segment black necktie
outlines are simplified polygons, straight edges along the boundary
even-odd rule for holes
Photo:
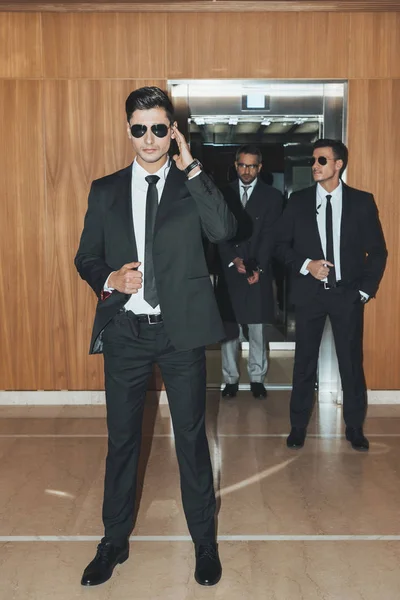
[[[326,198],[326,260],[334,264],[333,230],[332,215],[331,195],[327,195]],[[335,268],[329,266],[330,270],[328,276],[328,284],[332,286],[336,286],[336,281]]]
[[[158,206],[158,197],[157,184],[159,177],[155,175],[150,175],[145,177],[148,184],[146,200],[145,240],[144,275],[144,299],[153,309],[159,304],[154,273],[153,256],[153,236],[154,228]]]

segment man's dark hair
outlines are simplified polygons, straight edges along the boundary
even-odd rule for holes
[[[250,144],[246,145],[244,145],[238,148],[237,152],[236,153],[236,161],[238,161],[241,154],[250,154],[256,156],[257,156],[258,161],[259,165],[262,161],[262,155],[260,150],[257,146]]]
[[[153,86],[151,87],[143,87],[136,90],[131,93],[126,100],[125,108],[128,122],[129,122],[132,115],[135,110],[147,110],[155,108],[161,108],[165,109],[168,118],[171,123],[174,121],[174,109],[170,99],[164,91],[157,87]]]
[[[348,150],[346,146],[342,141],[325,138],[323,138],[316,141],[313,145],[313,149],[327,147],[331,148],[335,159],[343,161],[343,166],[340,172],[340,178],[347,166],[348,160]]]

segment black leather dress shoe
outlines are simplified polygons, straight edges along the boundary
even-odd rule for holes
[[[238,383],[234,383],[236,384],[226,384],[224,389],[222,392],[222,397],[227,397],[225,396],[234,397],[237,395],[238,389]]]
[[[200,545],[196,545],[195,550],[196,558],[195,579],[200,585],[207,586],[212,586],[218,583],[221,577],[222,569],[218,553],[217,544],[213,543],[214,544]]]
[[[346,427],[345,435],[347,440],[351,443],[353,449],[360,451],[369,451],[369,443],[368,439],[364,436],[362,427],[356,428],[350,427]]]
[[[127,560],[129,555],[129,544],[128,539],[123,547],[119,547],[115,546],[110,542],[103,538],[98,546],[96,556],[85,569],[80,583],[85,586],[93,586],[102,584],[111,578],[114,569],[117,564],[121,564]]]
[[[252,395],[256,398],[264,398],[267,396],[267,392],[263,383],[259,382],[252,382],[250,383]]]
[[[306,428],[298,428],[292,427],[291,431],[287,439],[286,443],[288,448],[303,448],[306,436]]]

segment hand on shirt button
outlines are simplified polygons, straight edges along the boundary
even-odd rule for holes
[[[141,263],[139,262],[132,262],[124,265],[117,271],[113,272],[110,276],[108,282],[108,287],[117,289],[120,293],[130,294],[135,294],[142,286],[142,281],[143,277],[141,272],[137,270]]]
[[[329,271],[329,267],[334,267],[334,265],[324,259],[319,260],[311,260],[307,266],[307,270],[310,272],[313,277],[321,281],[328,277]]]

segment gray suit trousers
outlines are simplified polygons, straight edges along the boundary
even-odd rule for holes
[[[266,343],[266,328],[264,324],[248,324],[249,334],[249,340],[248,373],[250,382],[264,382],[265,376],[267,372],[268,365]],[[243,334],[242,326],[239,326],[241,335],[235,339],[226,341],[221,344],[223,382],[233,384],[238,382],[240,376],[238,362],[238,354],[240,339]]]

